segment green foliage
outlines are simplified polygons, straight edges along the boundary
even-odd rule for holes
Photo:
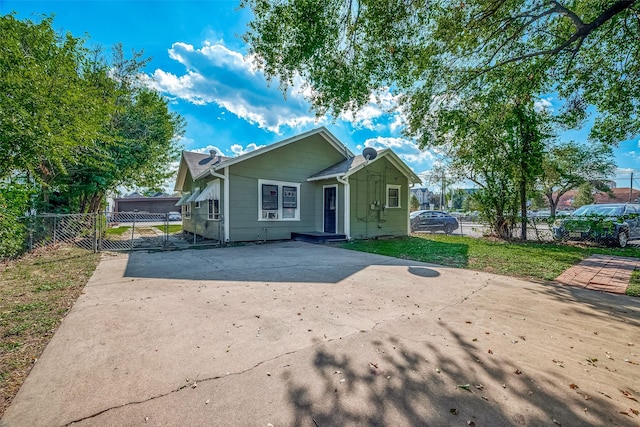
[[[636,270],[632,273],[629,286],[627,288],[626,295],[638,297],[640,297],[640,270]]]
[[[96,88],[83,76],[87,70],[86,51],[81,40],[73,37],[69,34],[59,35],[54,32],[51,18],[47,18],[38,23],[27,20],[19,21],[12,15],[5,15],[0,17],[0,124],[0,178],[5,178],[15,171],[21,171],[42,182],[50,182],[59,174],[65,172],[65,162],[73,161],[76,149],[91,142],[99,135],[100,118],[96,113],[101,108],[96,98]]]
[[[142,53],[135,52],[127,59],[120,44],[115,47],[110,58],[105,59],[100,51],[91,52],[85,48],[83,40],[54,33],[52,17],[39,22],[19,21],[12,15],[0,16],[0,32],[4,35],[0,40],[0,178],[5,178],[17,171],[35,179],[42,188],[37,207],[39,211],[58,212],[96,212],[102,208],[105,194],[119,186],[159,187],[170,174],[169,168],[172,161],[178,158],[179,152],[176,141],[183,131],[184,123],[178,115],[169,112],[167,102],[157,93],[145,87],[138,79],[148,59],[141,59]]]
[[[595,106],[598,114],[592,137],[611,143],[630,138],[640,132],[640,104],[637,99],[640,88],[639,26],[637,1],[622,0],[561,2],[520,0],[471,0],[448,2],[390,0],[385,2],[326,0],[310,1],[278,0],[243,0],[241,5],[252,9],[254,17],[244,37],[268,76],[279,78],[283,89],[287,88],[299,74],[311,85],[310,98],[318,112],[332,111],[336,117],[339,112],[360,107],[369,102],[371,95],[389,88],[404,96],[401,101],[409,120],[408,132],[422,142],[426,134],[422,118],[434,104],[483,92],[488,86],[497,85],[514,94],[521,92],[540,94],[557,91],[564,101],[559,117],[568,128],[583,124],[589,105]]]
[[[414,194],[412,194],[410,201],[410,211],[415,211],[419,209],[420,207],[420,203],[416,195]]]
[[[543,172],[540,178],[540,185],[550,207],[552,216],[554,216],[560,197],[570,190],[577,188],[587,182],[602,189],[602,180],[615,171],[615,166],[612,149],[605,145],[597,145],[589,146],[572,142],[553,145],[545,154],[543,161]]]
[[[573,206],[577,208],[582,206],[594,203],[593,187],[590,183],[586,182],[579,186],[578,191],[575,197],[574,196]]]
[[[0,186],[0,259],[12,258],[21,254],[25,247],[27,229],[26,225],[26,221],[24,217],[29,211],[32,192],[28,189],[26,185],[14,184]]]

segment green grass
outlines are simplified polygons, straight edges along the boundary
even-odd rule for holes
[[[108,236],[121,236],[125,233],[130,232],[131,228],[132,227],[124,226],[120,226],[122,227],[117,227],[107,228],[104,233]]]
[[[99,259],[99,255],[77,248],[62,247],[52,250],[45,248],[17,259],[0,263],[0,417],[12,400],[35,362],[82,291],[84,286],[94,271]]]
[[[167,232],[170,234],[179,233],[177,232],[182,232],[183,228],[182,229],[182,224],[171,224],[167,225]],[[157,227],[162,231],[164,232],[165,227]]]
[[[509,242],[439,234],[414,236],[404,239],[359,241],[342,244],[344,248],[460,268],[464,268],[523,278],[539,280],[553,280],[565,270],[591,255],[596,253],[632,257],[640,257],[640,249],[634,248],[615,249],[522,242]]]
[[[630,296],[640,297],[640,270],[635,270],[632,274],[631,278],[630,283],[626,291],[626,294]]]

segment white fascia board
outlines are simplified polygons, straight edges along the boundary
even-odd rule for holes
[[[337,179],[342,177],[346,174],[342,173],[338,173],[336,174],[326,175],[317,177],[309,178],[305,181],[310,182],[319,181],[323,180],[336,178]]]

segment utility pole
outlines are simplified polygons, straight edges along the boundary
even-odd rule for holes
[[[633,202],[632,201],[633,189],[633,172],[631,172],[630,177],[630,182],[629,199],[629,203]]]
[[[440,202],[440,210],[444,210],[444,201],[445,183],[445,174],[443,170],[442,175],[441,193]]]

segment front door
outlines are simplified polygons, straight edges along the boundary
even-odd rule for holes
[[[337,187],[325,187],[324,190],[324,232],[331,233],[336,233],[337,211]]]

